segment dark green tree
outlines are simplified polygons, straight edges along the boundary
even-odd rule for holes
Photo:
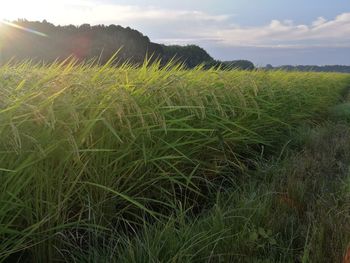
[[[193,68],[201,64],[205,64],[213,62],[214,60],[204,49],[196,45],[191,45],[183,46],[175,45],[167,46],[163,45],[163,61],[166,63],[173,59],[174,61],[182,63],[187,67],[189,68]]]

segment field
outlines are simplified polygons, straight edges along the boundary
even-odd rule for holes
[[[350,128],[347,117],[350,109],[346,103],[350,79],[348,74],[269,71],[231,71],[194,69],[185,71],[181,66],[170,65],[160,68],[158,63],[137,68],[126,64],[114,69],[109,63],[102,67],[66,61],[44,66],[27,63],[1,66],[0,71],[0,262],[248,262],[341,262],[350,240],[350,179],[348,170],[350,162]]]

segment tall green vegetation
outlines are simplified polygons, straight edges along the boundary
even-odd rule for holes
[[[350,201],[349,181],[350,143],[350,131],[349,124],[339,124],[331,122],[306,129],[305,127],[297,133],[304,138],[299,152],[293,147],[285,147],[279,158],[263,159],[257,158],[255,167],[241,176],[233,176],[222,185],[217,192],[213,192],[208,199],[208,208],[198,216],[190,212],[179,210],[177,214],[169,219],[154,225],[147,225],[135,236],[125,238],[115,250],[97,245],[70,255],[71,259],[86,262],[99,258],[108,259],[109,262],[248,262],[325,262],[349,262],[343,259],[346,251],[349,257],[350,223],[349,217]],[[112,244],[119,244],[115,238]]]
[[[292,133],[303,123],[312,123],[320,119],[330,106],[337,102],[341,93],[349,83],[349,76],[340,74],[229,71],[196,69],[189,71],[175,65],[161,66],[159,62],[150,65],[146,62],[141,68],[125,64],[117,68],[107,65],[101,67],[88,64],[76,64],[73,60],[45,66],[27,64],[4,65],[0,69],[0,260],[27,260],[33,262],[50,262],[70,258],[80,258],[88,249],[92,253],[86,261],[99,261],[100,253],[92,248],[108,248],[106,262],[111,254],[116,261],[116,256],[113,252],[127,247],[129,237],[136,236],[147,226],[159,224],[183,213],[199,214],[207,208],[209,193],[216,193],[219,185],[224,186],[226,181],[242,180],[257,158],[280,152]],[[200,244],[207,234],[199,231],[192,244]],[[274,242],[269,231],[258,234],[270,242]],[[182,237],[184,241],[190,242],[190,235]],[[212,225],[210,220],[199,228]],[[171,262],[182,262],[180,258]]]

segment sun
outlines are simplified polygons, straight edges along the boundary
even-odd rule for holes
[[[11,0],[0,4],[0,29],[2,32],[1,28],[4,28],[4,25],[19,29],[24,31],[45,37],[46,35],[40,32],[27,28],[21,26],[16,23],[11,22],[21,19],[25,19],[31,21],[40,21],[54,15],[55,5],[60,1],[30,0],[29,1],[23,0]]]
[[[30,21],[41,21],[45,20],[57,25],[58,24],[81,24],[89,21],[95,17],[93,16],[89,16],[98,5],[98,0],[0,0],[0,21],[4,20],[9,21],[15,21],[19,19],[24,19]]]
[[[60,1],[30,0],[10,0],[8,1],[1,1],[0,8],[0,20],[15,21],[13,20],[21,19],[34,20],[38,20],[48,15],[52,15],[52,11],[54,10],[54,5]]]

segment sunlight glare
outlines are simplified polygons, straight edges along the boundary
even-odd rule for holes
[[[3,24],[10,26],[14,28],[20,29],[20,30],[28,32],[34,34],[44,37],[47,37],[47,35],[38,31],[28,28],[26,28],[24,27],[11,22],[4,21],[0,21],[0,25]]]
[[[28,1],[19,0],[13,0],[9,1],[5,1],[0,4],[0,20],[14,21],[18,19],[37,20],[47,19],[46,15],[47,16],[53,16],[57,11],[57,5],[63,2],[59,1],[31,0]],[[56,12],[55,11],[56,8]]]

